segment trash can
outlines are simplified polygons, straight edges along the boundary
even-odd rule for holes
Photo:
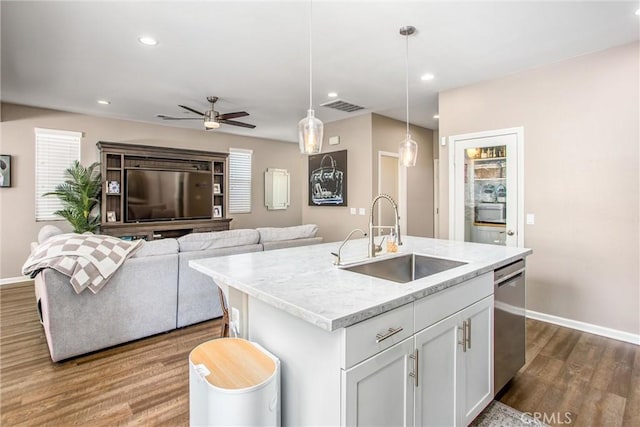
[[[280,426],[280,360],[257,344],[240,338],[220,338],[199,345],[189,354],[190,426]]]

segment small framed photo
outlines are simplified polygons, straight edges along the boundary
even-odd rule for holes
[[[116,212],[114,211],[107,211],[107,222],[115,222],[117,221],[116,216]]]
[[[221,194],[221,187],[219,183],[214,183],[213,186],[213,193],[216,194]]]
[[[213,216],[215,218],[221,218],[222,216],[222,206],[220,205],[214,205]]]
[[[117,181],[108,181],[107,192],[111,194],[119,194],[120,192],[120,183]]]
[[[11,187],[11,155],[0,155],[0,187]]]

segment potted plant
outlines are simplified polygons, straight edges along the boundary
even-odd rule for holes
[[[88,167],[83,167],[77,159],[65,172],[66,180],[62,183],[56,186],[55,191],[46,193],[42,196],[56,195],[62,202],[64,208],[53,213],[64,218],[73,226],[74,232],[79,233],[90,232],[94,232],[100,227],[100,209],[99,209],[101,186],[101,176],[99,168],[99,163],[95,162]]]

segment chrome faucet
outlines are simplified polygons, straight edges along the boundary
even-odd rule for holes
[[[400,219],[398,212],[397,204],[395,202],[388,194],[380,194],[373,199],[370,208],[369,235],[369,258],[374,258],[376,254],[382,250],[382,241],[380,245],[376,245],[374,239],[374,229],[394,229],[396,238],[396,243],[398,246],[402,245],[399,221]],[[382,225],[374,226],[374,209],[376,202],[380,199],[385,199],[389,201],[394,209],[395,217],[395,226],[384,226]]]
[[[360,231],[363,235],[365,238],[367,235],[367,233],[361,229],[356,229],[352,230],[347,236],[339,247],[337,253],[332,252],[331,254],[335,256],[336,258],[334,261],[334,265],[340,265],[341,261],[341,251],[343,247],[355,232]]]

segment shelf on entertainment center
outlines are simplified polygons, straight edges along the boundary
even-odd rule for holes
[[[228,230],[230,219],[226,218],[227,196],[227,161],[228,153],[224,153],[99,141],[96,145],[100,151],[103,186],[101,201],[101,211],[102,217],[101,228],[103,233],[120,237],[143,238],[149,240],[165,237],[174,237],[193,232]],[[142,194],[135,194],[140,202],[136,205],[129,205],[129,200],[134,200],[127,180],[131,176],[132,183],[136,169],[142,172],[136,176],[144,183],[136,190]],[[167,189],[167,178],[174,188],[181,188],[175,194],[183,194],[183,200],[176,203],[174,198],[163,197],[163,192],[156,189]],[[146,219],[158,214],[152,209],[162,209],[161,214],[173,219],[163,220],[127,221],[127,218]],[[205,212],[208,218],[200,219],[182,219],[183,216],[200,216]],[[172,172],[186,172],[177,176],[181,177],[179,183],[175,184]],[[201,201],[211,199],[209,209]],[[187,213],[185,206],[190,207],[192,213]],[[191,194],[193,197],[187,198],[184,194]],[[141,171],[153,171],[146,174]],[[118,192],[109,192],[115,188]]]
[[[175,221],[155,222],[133,223],[103,223],[101,227],[101,232],[112,236],[121,237],[132,237],[143,238],[146,240],[153,240],[170,237],[179,237],[191,233],[229,230],[230,218],[218,218],[214,220],[195,220]]]

